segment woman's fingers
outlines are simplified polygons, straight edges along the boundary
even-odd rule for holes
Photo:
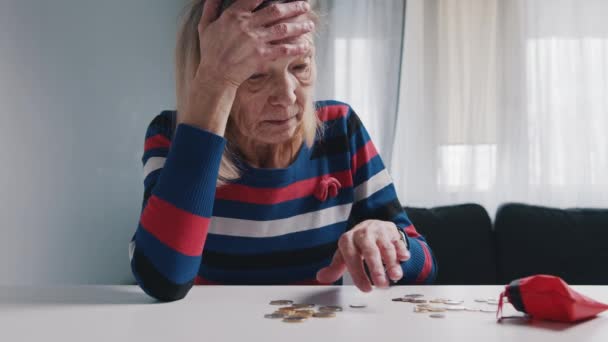
[[[342,277],[343,273],[346,271],[347,267],[340,251],[341,250],[337,250],[334,256],[330,265],[320,270],[317,274],[317,280],[321,283],[325,284],[329,284],[333,283]]]
[[[398,262],[397,253],[395,247],[391,241],[387,238],[381,238],[376,242],[382,256],[382,259],[386,268],[386,272],[391,280],[398,281],[403,276],[402,271],[400,263]]]
[[[282,3],[275,3],[256,12],[252,20],[253,27],[266,27],[280,21],[301,15],[310,11],[310,5],[305,1],[296,1],[298,2]]]
[[[370,292],[372,289],[372,285],[365,272],[363,266],[363,261],[359,252],[354,244],[352,234],[346,233],[340,239],[338,245],[343,258],[348,270],[351,275],[354,284],[363,292]]]
[[[406,246],[406,243],[400,239],[392,242],[395,248],[397,256],[397,260],[404,262],[410,259],[411,255]]]
[[[262,57],[273,60],[283,57],[304,55],[310,51],[311,47],[310,43],[306,42],[302,42],[304,43],[291,44],[269,45],[265,47],[258,49],[258,54]]]
[[[199,23],[199,31],[204,32],[209,25],[215,20],[217,19],[218,14],[221,0],[207,0],[204,5],[202,14],[201,19]]]
[[[370,234],[362,230],[361,233],[355,240],[356,245],[360,251],[367,266],[374,285],[381,288],[384,288],[390,285],[386,276],[386,272],[382,260],[382,256],[374,238],[372,238]]]
[[[262,35],[267,42],[273,42],[283,40],[289,38],[297,37],[310,32],[314,30],[315,26],[312,21],[308,20],[303,22],[282,22],[272,26],[267,29],[264,29]]]

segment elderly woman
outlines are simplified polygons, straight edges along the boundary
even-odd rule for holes
[[[180,300],[196,284],[342,284],[342,274],[348,270],[360,291],[369,292],[373,286],[384,288],[395,282],[399,284],[428,283],[435,279],[436,267],[432,252],[422,236],[417,233],[398,201],[392,181],[359,118],[347,104],[331,101],[313,102],[312,97],[316,71],[313,38],[317,18],[306,1],[237,0],[228,7],[219,0],[195,0],[188,9],[178,37],[176,52],[177,112],[164,111],[153,120],[147,131],[143,158],[145,178],[144,204],[138,228],[130,244],[131,269],[138,283],[146,293],[162,301]]]

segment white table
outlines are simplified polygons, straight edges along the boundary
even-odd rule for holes
[[[438,298],[464,299],[467,306],[480,306],[472,300],[478,298],[498,297],[503,287],[491,286],[400,286],[364,294],[351,286],[321,287],[303,286],[217,287],[203,286],[194,288],[184,300],[171,303],[157,303],[135,286],[78,286],[74,287],[0,287],[0,341],[80,341],[85,342],[134,341],[281,341],[365,341],[369,342],[390,341],[574,341],[608,341],[608,314],[603,314],[592,320],[574,325],[543,322],[529,323],[515,320],[497,323],[494,314],[475,312],[448,312],[445,319],[430,318],[428,314],[413,313],[413,304],[394,302],[390,299],[412,293],[424,294],[427,299]],[[267,304],[274,299],[291,299],[297,302],[344,306],[345,310],[333,319],[313,318],[303,323],[287,323],[263,318],[264,314],[272,312],[276,308]],[[608,302],[608,286],[578,286],[574,289],[599,301]],[[355,303],[364,303],[369,306],[364,309],[354,309],[347,306]],[[516,312],[510,308],[507,314]]]

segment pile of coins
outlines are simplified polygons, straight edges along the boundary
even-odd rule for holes
[[[474,307],[464,306],[465,302],[462,300],[457,300],[441,298],[437,298],[428,300],[424,299],[424,295],[418,294],[408,294],[402,297],[392,299],[393,302],[399,302],[415,304],[414,311],[416,313],[430,313],[429,317],[434,318],[444,318],[446,317],[445,313],[449,311],[483,312],[486,313],[495,313],[497,309],[489,306],[497,306],[499,302],[495,299],[475,299],[474,302],[481,304],[481,303],[489,305],[485,307]]]
[[[338,313],[343,311],[342,306],[321,306],[316,310],[313,309],[317,306],[314,304],[296,304],[290,300],[272,300],[269,305],[278,306],[282,306],[272,313],[264,315],[265,318],[270,319],[280,319],[284,322],[289,323],[300,323],[304,322],[310,318],[335,318]],[[363,304],[354,304],[350,307],[357,308],[364,308],[367,306]]]

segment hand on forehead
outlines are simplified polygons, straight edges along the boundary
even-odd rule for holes
[[[304,0],[265,0],[253,10],[257,11],[266,7],[274,3],[285,3],[297,1],[306,1]],[[254,0],[222,0],[221,12],[220,13],[222,12],[229,7],[234,3],[238,1],[256,1]]]

